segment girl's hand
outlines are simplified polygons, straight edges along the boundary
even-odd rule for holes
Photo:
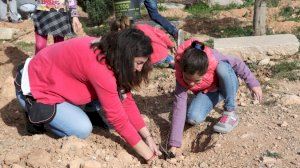
[[[259,101],[261,104],[262,100],[262,90],[260,86],[255,87],[251,88],[252,95],[254,99]]]
[[[145,141],[146,143],[149,147],[155,154],[157,156],[158,156],[162,155],[161,151],[160,151],[158,146],[156,144],[151,136],[147,136],[149,137],[146,137]]]
[[[79,20],[78,17],[73,17],[72,22],[72,26],[74,30],[75,33],[78,34],[82,33],[83,32],[82,27],[82,25]]]

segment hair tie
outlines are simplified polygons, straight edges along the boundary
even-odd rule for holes
[[[196,43],[194,46],[194,48],[199,50],[202,51],[202,46],[201,45]]]

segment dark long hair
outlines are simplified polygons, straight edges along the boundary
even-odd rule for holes
[[[113,71],[117,81],[118,89],[122,89],[127,92],[136,87],[140,86],[141,82],[143,81],[147,83],[148,81],[148,74],[152,67],[150,60],[150,56],[153,51],[150,38],[145,35],[142,31],[135,29],[131,28],[129,29],[125,29],[121,31],[117,32],[111,32],[102,37],[100,41],[95,43],[91,44],[91,48],[95,50],[99,50],[98,59],[99,62],[105,61],[106,65]],[[134,57],[143,57],[148,58],[140,72],[134,70]],[[106,56],[101,56],[104,54]]]
[[[196,73],[201,76],[205,74],[208,68],[208,58],[205,52],[204,53],[204,48],[205,48],[204,44],[197,41],[194,41],[189,48],[187,48],[184,52],[182,57],[179,61],[180,69],[181,67],[182,72],[192,75],[193,75]]]

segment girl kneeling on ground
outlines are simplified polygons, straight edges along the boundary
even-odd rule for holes
[[[63,42],[52,45],[42,50],[35,57],[26,60],[24,67],[20,72],[21,78],[21,83],[16,82],[16,86],[21,86],[17,91],[17,98],[24,109],[26,109],[28,118],[31,123],[38,124],[42,124],[56,135],[60,137],[69,136],[73,135],[83,139],[87,138],[93,129],[91,122],[86,114],[79,106],[84,105],[94,100],[99,100],[104,112],[105,117],[113,127],[137,153],[147,160],[152,160],[157,155],[161,154],[148,130],[142,118],[130,91],[140,85],[142,81],[147,81],[149,72],[151,68],[149,57],[152,52],[151,41],[144,33],[136,29],[127,29],[119,32],[112,32],[101,38],[101,40],[91,37],[74,38]]]
[[[236,96],[239,84],[237,76],[241,77],[244,80],[256,99],[261,103],[262,97],[262,91],[259,83],[244,62],[240,58],[226,56],[216,51],[193,39],[191,39],[183,43],[178,49],[176,57],[175,70],[176,80],[175,99],[173,109],[172,125],[169,143],[171,147],[170,151],[176,154],[177,148],[181,148],[184,125],[186,120],[190,124],[194,125],[203,123],[209,113],[218,102],[224,99],[224,110],[222,116],[217,124],[213,126],[214,131],[221,133],[227,133],[233,130],[238,125],[239,119],[236,112]],[[192,101],[187,111],[187,92],[188,90],[192,91],[196,96]]]
[[[153,49],[153,53],[151,55],[151,63],[155,66],[163,68],[169,68],[167,67],[174,68],[175,63],[173,55],[169,55],[169,49],[174,49],[175,45],[169,37],[164,31],[159,28],[146,24],[135,24],[134,26],[127,16],[122,16],[121,18],[116,20],[112,22],[110,27],[111,31],[119,31],[128,28],[133,27],[140,30],[144,32],[146,36],[148,36],[151,40],[151,44]]]

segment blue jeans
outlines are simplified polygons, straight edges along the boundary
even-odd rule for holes
[[[193,125],[203,122],[209,113],[217,103],[223,100],[224,100],[224,109],[228,111],[234,111],[236,107],[236,103],[235,100],[238,88],[238,80],[236,75],[230,64],[220,61],[217,67],[216,71],[218,78],[219,82],[219,86],[217,91],[215,92],[201,93],[203,92],[198,93],[194,99],[192,101],[188,109],[187,116],[187,122]]]
[[[53,120],[49,123],[45,125],[48,128],[56,135],[60,137],[68,136],[72,136],[73,135],[79,138],[84,139],[88,137],[92,131],[93,127],[91,122],[86,113],[79,107],[75,105],[71,104],[67,102],[64,102],[57,104],[57,109],[56,114]],[[19,103],[24,110],[26,110],[25,103],[25,98],[22,92],[21,91],[16,93],[17,98],[19,102]]]
[[[177,28],[173,25],[165,18],[159,14],[157,4],[157,0],[144,0],[144,4],[146,8],[151,19],[155,22],[162,26],[168,33],[174,37],[177,36],[177,32],[178,32]]]
[[[8,5],[6,0],[0,0],[0,21],[3,20],[8,20],[7,15],[7,4],[9,8],[9,14],[10,18],[14,23],[14,21],[18,21],[21,17],[18,12],[17,9],[17,1],[15,0],[8,1],[9,4]]]

